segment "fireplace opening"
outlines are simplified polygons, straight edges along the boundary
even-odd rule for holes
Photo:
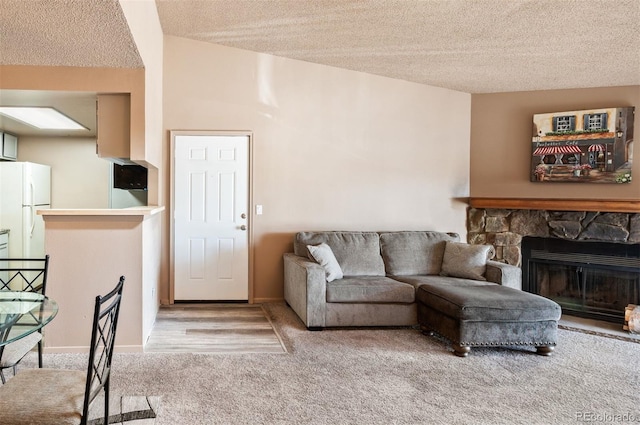
[[[555,238],[523,237],[521,246],[522,251],[523,290],[541,295],[556,301],[562,308],[564,314],[590,318],[623,324],[624,320],[624,309],[629,304],[640,304],[640,244],[633,244],[609,242],[567,240]]]

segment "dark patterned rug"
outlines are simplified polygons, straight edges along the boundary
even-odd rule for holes
[[[111,396],[109,404],[109,414],[108,424],[143,425],[154,425],[160,402],[160,397],[140,396]],[[93,425],[104,425],[104,398],[96,398],[91,406],[89,415],[90,417],[88,424]]]
[[[628,335],[622,335],[615,333],[611,333],[604,331],[599,331],[572,326],[564,324],[557,325],[561,329],[572,331],[609,338],[611,338],[629,342],[632,342],[640,344],[640,335],[628,333]]]

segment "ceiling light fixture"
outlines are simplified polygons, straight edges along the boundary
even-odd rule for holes
[[[51,107],[10,107],[0,106],[0,114],[34,127],[41,129],[66,130],[87,130],[87,128]]]

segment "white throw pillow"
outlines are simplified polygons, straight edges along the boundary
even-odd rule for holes
[[[489,245],[474,245],[447,241],[446,244],[441,271],[440,275],[462,278],[485,281],[486,262],[493,257],[495,252],[493,246]]]
[[[343,278],[343,273],[339,264],[329,245],[322,243],[315,246],[311,245],[307,245],[307,249],[314,260],[324,268],[327,282],[330,282],[334,280]]]

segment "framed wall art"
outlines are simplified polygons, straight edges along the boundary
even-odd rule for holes
[[[531,181],[536,182],[611,183],[619,184],[630,183],[632,179],[631,172],[633,157],[634,107],[620,107],[537,114],[533,115],[533,123],[531,173]]]

